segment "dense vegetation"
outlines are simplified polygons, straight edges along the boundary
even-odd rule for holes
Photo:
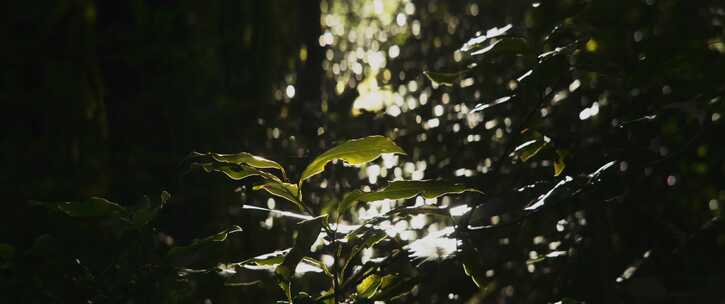
[[[300,303],[634,303],[715,303],[725,299],[725,227],[721,218],[725,195],[723,129],[725,110],[725,4],[717,1],[652,0],[470,1],[221,1],[212,3],[147,1],[113,2],[63,0],[40,8],[20,1],[7,5],[0,100],[4,102],[0,186],[5,199],[0,236],[0,303],[272,303],[276,301]]]

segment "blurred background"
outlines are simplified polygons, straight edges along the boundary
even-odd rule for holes
[[[241,209],[242,204],[274,208],[275,200],[250,188],[249,184],[191,170],[185,160],[192,151],[230,153],[245,151],[278,161],[295,177],[317,155],[344,140],[378,134],[393,138],[409,155],[384,158],[358,169],[336,165],[307,185],[311,204],[321,210],[347,189],[377,188],[394,179],[465,179],[489,195],[485,199],[474,195],[439,199],[436,203],[447,205],[484,204],[486,216],[503,216],[531,201],[517,196],[517,188],[540,183],[552,186],[560,179],[551,173],[560,151],[568,154],[564,175],[586,176],[609,161],[618,160],[618,176],[598,198],[614,202],[599,210],[579,206],[556,212],[551,221],[532,221],[519,231],[481,238],[505,275],[492,296],[484,296],[453,259],[430,264],[425,271],[429,274],[403,303],[546,303],[569,297],[593,303],[639,302],[677,302],[688,299],[722,300],[725,237],[719,218],[725,196],[722,136],[725,4],[718,1],[645,0],[641,1],[555,1],[323,0],[117,1],[61,0],[48,3],[13,1],[3,4],[0,136],[1,242],[13,245],[17,256],[37,245],[37,238],[66,227],[29,201],[71,201],[99,195],[127,207],[166,190],[173,196],[155,223],[160,249],[204,237],[236,224],[244,229],[221,247],[189,260],[189,266],[212,266],[219,261],[236,261],[290,246],[292,222],[261,212]],[[544,78],[538,91],[549,99],[532,115],[539,120],[533,127],[558,143],[556,154],[525,162],[506,159],[519,123],[527,120],[536,95],[474,113],[474,107],[513,94],[528,68],[520,57],[502,59],[457,76],[452,87],[429,81],[423,71],[456,72],[468,62],[460,48],[470,39],[510,24],[527,35],[537,52],[554,51],[557,45],[542,42],[554,33],[562,41],[586,36],[581,58],[564,60]],[[43,258],[34,257],[1,269],[8,292],[33,303],[143,303],[152,297],[125,291],[124,283],[97,278],[86,282]],[[195,286],[190,303],[268,303],[283,296],[274,286],[227,287],[210,283]],[[632,286],[615,280],[649,251],[662,253]],[[445,228],[425,216],[397,226],[412,239]],[[569,256],[532,267],[555,241],[563,241]],[[98,256],[113,256],[118,247],[103,247],[79,235],[73,250],[98,250]],[[353,215],[383,212],[388,205],[353,211]],[[605,222],[605,230],[590,229],[591,223]],[[527,244],[507,247],[509,237]],[[88,282],[116,288],[103,289]]]

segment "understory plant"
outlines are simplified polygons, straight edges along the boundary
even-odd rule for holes
[[[405,154],[403,150],[390,139],[382,136],[370,136],[363,138],[350,140],[332,148],[318,156],[307,166],[296,181],[289,179],[284,168],[277,162],[244,152],[236,154],[196,153],[192,164],[208,172],[219,172],[234,180],[241,180],[255,176],[262,181],[252,189],[265,191],[271,195],[284,199],[294,211],[253,207],[275,213],[291,220],[296,220],[296,238],[292,247],[250,258],[240,262],[221,265],[227,273],[247,269],[269,269],[284,294],[284,303],[362,303],[391,300],[407,293],[420,281],[421,275],[415,260],[425,260],[424,254],[416,251],[416,242],[426,242],[435,248],[437,241],[457,242],[454,237],[455,231],[452,226],[432,235],[407,243],[385,231],[382,222],[394,223],[413,215],[422,214],[437,216],[448,222],[451,218],[450,207],[421,204],[404,204],[355,225],[342,224],[340,219],[357,205],[384,200],[405,200],[420,196],[427,199],[466,192],[483,193],[464,184],[433,180],[396,180],[379,189],[370,191],[354,190],[340,195],[335,207],[325,214],[319,206],[312,206],[306,202],[303,187],[312,177],[323,172],[330,162],[342,161],[349,165],[362,165],[375,160],[385,154]],[[295,288],[295,273],[311,267],[327,278],[328,286],[318,294]],[[363,261],[360,257],[362,250],[374,248],[378,257]],[[328,256],[328,262],[324,261],[323,256]]]

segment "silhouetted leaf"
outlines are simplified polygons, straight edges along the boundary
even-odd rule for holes
[[[520,54],[528,52],[528,45],[525,39],[520,38],[516,37],[503,37],[493,41],[487,46],[478,50],[469,53],[472,56],[484,56],[487,58],[507,54]]]
[[[468,238],[463,238],[461,241],[460,251],[458,255],[459,257],[465,274],[469,276],[477,287],[481,290],[480,298],[485,298],[498,288],[495,279],[486,276],[486,270],[480,259],[481,254],[471,242]]]
[[[462,74],[461,72],[451,73],[424,71],[424,75],[428,77],[433,83],[448,86],[452,86],[455,82],[461,78]]]
[[[198,239],[194,240],[191,244],[184,246],[174,246],[168,251],[167,256],[174,258],[178,256],[190,254],[203,247],[216,243],[224,242],[230,234],[241,232],[242,228],[238,226],[234,226],[230,228],[210,236],[203,239]]]
[[[477,104],[471,112],[472,113],[478,112],[500,104],[505,103],[511,100],[516,95],[511,95],[513,96],[505,96],[497,99],[490,103],[484,104]]]
[[[533,139],[535,140],[530,140],[516,147],[511,155],[517,155],[523,161],[527,161],[531,158],[538,154],[542,149],[548,145],[548,142],[543,140],[539,140]]]
[[[331,149],[320,155],[307,166],[302,175],[299,181],[300,185],[305,180],[324,171],[325,165],[334,160],[342,160],[351,165],[360,165],[376,159],[386,153],[405,154],[403,150],[388,138],[381,136],[370,136],[363,138],[350,140]]]
[[[542,207],[546,204],[562,200],[572,196],[576,190],[572,188],[573,177],[567,176],[559,182],[545,194],[541,195],[536,202],[523,209],[527,211],[532,211]]]
[[[460,184],[442,181],[428,180],[422,180],[418,181],[393,181],[385,187],[379,190],[370,192],[366,192],[358,190],[349,193],[345,195],[341,204],[345,209],[352,205],[355,201],[366,202],[388,199],[394,200],[411,198],[419,195],[425,198],[430,199],[449,194],[459,194],[465,192],[476,192],[484,194],[479,190]]]
[[[127,210],[122,206],[103,198],[97,197],[93,197],[86,200],[73,202],[58,202],[54,203],[42,202],[34,202],[46,207],[60,211],[65,214],[72,217],[86,218],[87,217],[114,217],[118,218],[127,216]]]
[[[310,252],[310,248],[316,240],[322,229],[324,222],[326,219],[326,215],[323,215],[310,220],[303,221],[297,224],[298,228],[298,234],[294,244],[290,251],[285,257],[283,262],[275,269],[275,273],[281,286],[286,285],[285,282],[290,282],[293,276],[298,263]]]

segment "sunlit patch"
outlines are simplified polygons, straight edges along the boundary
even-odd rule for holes
[[[448,236],[454,232],[454,227],[447,227],[443,229],[432,233],[430,233],[426,236],[415,241],[404,247],[406,249],[411,252],[410,257],[413,258],[421,258],[427,260],[440,260],[448,258],[456,252],[458,240],[448,237]]]
[[[598,42],[593,38],[590,38],[587,42],[585,46],[585,49],[589,52],[595,52],[598,50],[599,46]]]
[[[456,216],[461,216],[469,212],[472,208],[467,205],[462,205],[460,206],[454,207],[449,209],[449,212],[451,216],[458,217]]]

